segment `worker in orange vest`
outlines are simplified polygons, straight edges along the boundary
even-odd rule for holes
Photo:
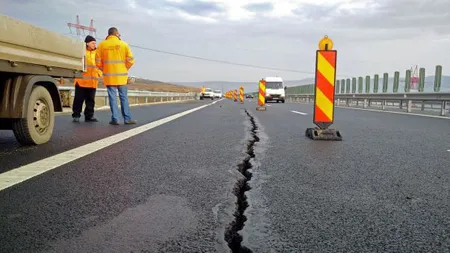
[[[95,63],[96,45],[96,39],[89,35],[85,37],[86,49],[86,72],[82,72],[82,78],[77,78],[74,80],[75,88],[75,94],[73,103],[72,107],[73,111],[72,117],[74,122],[79,122],[81,115],[82,107],[84,102],[86,104],[84,112],[85,120],[87,122],[96,122],[98,121],[94,116],[95,99],[96,89],[98,86],[99,79],[102,75],[102,73],[97,67]]]
[[[128,44],[120,39],[121,36],[117,28],[111,27],[108,31],[108,35],[106,39],[98,45],[96,56],[96,66],[103,71],[103,78],[104,84],[107,88],[108,95],[111,112],[112,114],[110,124],[115,125],[119,125],[119,111],[117,101],[117,91],[118,91],[121,104],[121,110],[125,125],[126,124],[136,124],[136,121],[132,119],[127,93],[128,73],[129,69],[134,65],[134,58],[131,50]]]

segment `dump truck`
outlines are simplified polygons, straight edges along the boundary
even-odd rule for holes
[[[51,139],[55,122],[55,112],[61,112],[63,108],[58,87],[58,78],[79,78],[86,69],[85,60],[85,45],[81,40],[73,39],[13,18],[0,14],[0,130],[12,130],[18,142],[24,145],[37,145],[46,143]]]

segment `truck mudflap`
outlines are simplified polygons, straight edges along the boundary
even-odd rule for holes
[[[55,117],[55,111],[62,111],[62,105],[61,100],[57,86],[56,80],[48,76],[38,76],[28,75],[22,76],[18,75],[14,75],[7,78],[3,78],[0,93],[0,119],[9,121],[15,136],[19,143],[24,144],[42,144],[49,141],[53,132]]]

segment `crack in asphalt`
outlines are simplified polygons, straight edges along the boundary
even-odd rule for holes
[[[246,197],[245,192],[250,190],[251,188],[248,183],[252,177],[252,173],[248,170],[252,168],[250,160],[255,157],[254,148],[255,143],[261,141],[257,134],[258,127],[253,117],[246,109],[245,112],[250,119],[251,127],[251,137],[247,144],[246,156],[240,164],[238,164],[237,169],[244,177],[238,180],[234,188],[234,194],[237,198],[236,205],[236,209],[234,215],[235,219],[231,222],[225,232],[225,240],[233,253],[252,253],[252,250],[242,245],[243,236],[238,233],[244,228],[247,218],[244,213],[248,206],[247,195]]]

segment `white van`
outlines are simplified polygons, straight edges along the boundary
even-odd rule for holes
[[[281,77],[266,77],[262,79],[266,81],[266,83],[265,102],[272,101],[277,101],[277,103],[282,100],[282,103],[285,103],[285,87],[283,81]]]

